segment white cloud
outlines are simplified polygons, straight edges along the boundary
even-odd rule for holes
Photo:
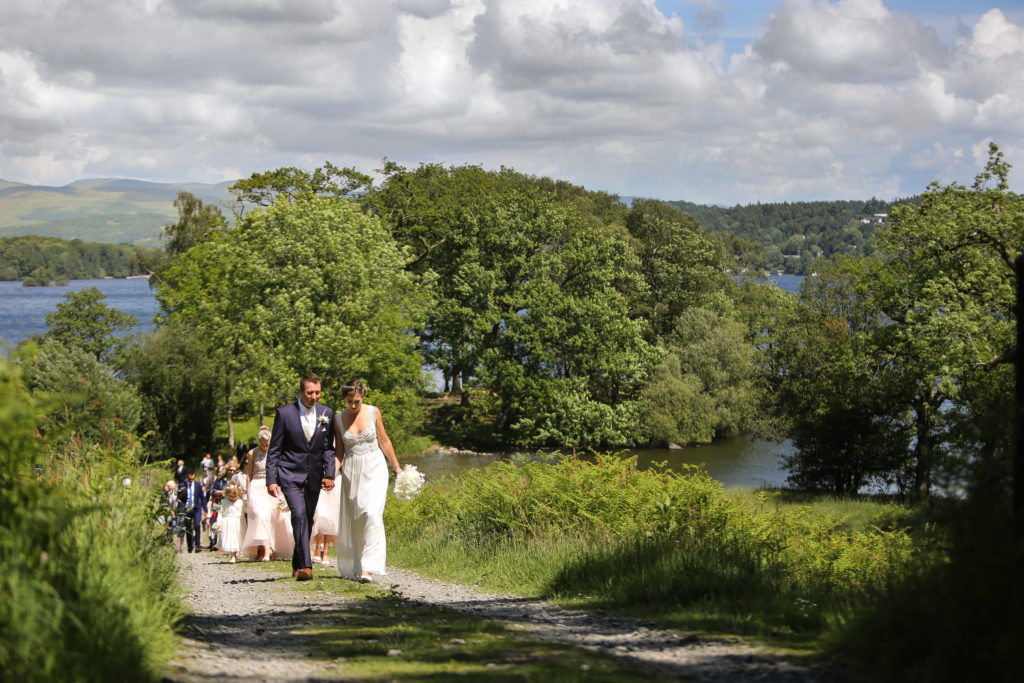
[[[716,30],[729,14],[725,0],[699,0],[698,27],[661,13],[651,0],[245,0],[84,0],[58,5],[11,0],[0,33],[0,178],[60,184],[84,176],[111,175],[166,180],[216,181],[284,165],[316,166],[326,160],[371,171],[384,155],[399,162],[477,163],[566,178],[591,188],[630,194],[723,203],[807,199],[861,198],[920,192],[930,179],[969,181],[980,167],[974,150],[995,138],[1020,169],[1024,159],[1015,142],[1024,138],[1024,29],[999,9],[982,14],[952,43],[914,15],[890,11],[880,0],[782,0],[744,52],[723,63],[723,45],[693,31]]]

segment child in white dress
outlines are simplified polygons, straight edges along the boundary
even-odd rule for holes
[[[229,563],[235,563],[237,559],[237,554],[241,550],[244,537],[243,518],[244,503],[242,497],[242,489],[236,484],[229,484],[225,489],[220,511],[221,539],[221,550],[230,553]]]

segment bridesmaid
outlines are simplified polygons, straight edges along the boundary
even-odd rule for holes
[[[385,576],[386,546],[383,518],[389,479],[387,464],[399,475],[402,471],[384,427],[380,413],[374,406],[362,403],[367,390],[360,379],[352,379],[342,387],[342,397],[346,408],[335,416],[334,422],[336,451],[341,461],[342,485],[337,547],[338,568],[343,577],[366,582],[372,582],[375,576]]]
[[[220,513],[219,522],[221,526],[221,550],[230,554],[229,563],[236,563],[238,552],[242,550],[242,545],[245,534],[245,523],[243,519],[243,509],[242,490],[237,484],[232,484],[226,487]]]
[[[281,557],[290,556],[292,549],[290,518],[278,508],[280,501],[268,493],[266,482],[266,460],[270,442],[271,428],[262,425],[258,433],[258,446],[249,451],[246,464],[246,480],[248,484],[247,499],[247,529],[242,546],[243,552],[254,557],[255,561],[269,561],[272,556]]]
[[[342,478],[341,461],[335,456],[335,484],[334,489],[321,491],[314,514],[311,536],[312,561],[318,563],[326,565],[331,564],[328,555],[328,547],[336,544],[340,511]]]

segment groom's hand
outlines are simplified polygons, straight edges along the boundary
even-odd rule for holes
[[[277,498],[281,498],[281,490],[279,485],[277,483],[268,485],[267,489],[269,494]]]
[[[322,481],[322,486],[323,490],[328,491],[332,490],[335,484],[334,479],[328,478],[324,478]]]

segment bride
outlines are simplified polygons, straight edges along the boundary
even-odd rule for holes
[[[383,518],[389,479],[387,462],[398,475],[402,471],[384,427],[380,413],[374,406],[362,403],[367,390],[360,379],[352,379],[342,387],[342,397],[346,408],[334,417],[336,453],[341,461],[342,484],[340,514],[336,546],[339,571],[343,577],[366,582],[372,582],[375,576],[385,576],[386,545]]]

